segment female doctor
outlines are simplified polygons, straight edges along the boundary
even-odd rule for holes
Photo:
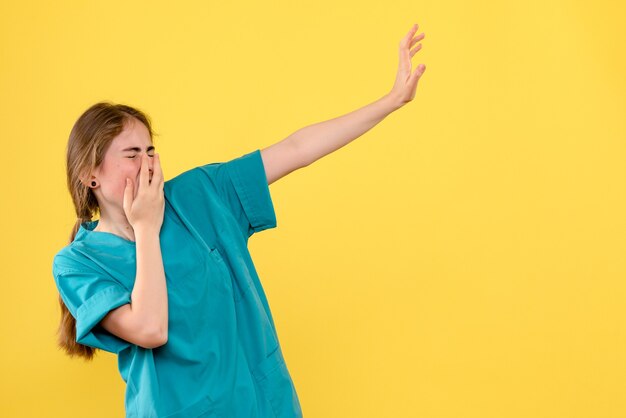
[[[62,311],[58,342],[68,355],[92,359],[96,348],[118,354],[119,372],[126,384],[125,405],[126,417],[196,418],[201,417],[301,417],[303,412],[283,356],[271,312],[246,244],[252,234],[276,226],[276,218],[268,186],[285,175],[309,164],[354,140],[414,98],[418,81],[426,68],[422,63],[412,72],[410,59],[420,48],[424,33],[414,38],[418,25],[414,25],[399,44],[399,70],[392,90],[377,101],[340,117],[303,128],[264,150],[256,150],[233,159],[197,166],[165,182],[148,115],[133,107],[103,102],[93,105],[78,118],[70,134],[67,149],[67,184],[78,216],[68,244],[54,255],[52,269]],[[99,220],[90,221],[98,213]]]

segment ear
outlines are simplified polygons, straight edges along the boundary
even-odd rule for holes
[[[90,182],[97,176],[97,172],[95,171],[91,173],[89,173],[83,172],[79,177],[80,182],[85,186],[87,187],[91,187]]]

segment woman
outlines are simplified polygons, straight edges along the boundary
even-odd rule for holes
[[[269,306],[246,244],[251,234],[276,226],[276,218],[268,186],[276,180],[336,150],[366,132],[388,115],[413,99],[417,84],[426,67],[422,64],[412,73],[410,59],[422,46],[411,49],[425,34],[413,38],[418,26],[414,25],[400,43],[400,66],[391,92],[369,105],[341,117],[301,129],[284,140],[262,150],[256,150],[229,161],[200,165],[165,182],[154,144],[149,116],[130,106],[101,102],[90,107],[76,122],[70,134],[67,151],[67,181],[78,218],[67,245],[54,256],[52,268],[62,312],[58,344],[69,354],[91,359],[96,348],[118,354],[119,370],[126,385],[125,408],[127,417],[302,417],[299,399],[284,360]],[[98,213],[99,220],[90,221]]]

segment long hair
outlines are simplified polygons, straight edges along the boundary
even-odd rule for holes
[[[67,186],[72,199],[77,217],[76,222],[70,234],[69,243],[73,242],[82,222],[91,221],[93,216],[101,212],[95,195],[92,190],[81,182],[80,177],[89,174],[103,162],[105,152],[113,139],[122,132],[127,123],[135,119],[144,124],[148,130],[152,141],[158,134],[153,131],[149,116],[141,111],[131,106],[104,101],[95,104],[88,108],[76,121],[70,133],[66,151],[66,164]],[[58,345],[71,357],[78,356],[88,360],[93,360],[95,348],[81,344],[76,342],[76,321],[59,295],[59,301],[61,309],[61,318],[57,333],[58,337]]]

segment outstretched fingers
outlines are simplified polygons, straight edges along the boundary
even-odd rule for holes
[[[422,48],[420,43],[415,49],[411,50],[411,48],[425,37],[425,33],[420,34],[414,38],[414,36],[420,26],[418,24],[414,24],[406,35],[402,39],[399,46],[399,53],[400,67],[408,77],[411,71],[411,58]]]
[[[409,32],[404,36],[400,42],[399,47],[399,53],[400,67],[405,71],[409,71],[411,66],[410,63],[409,48],[410,41],[414,34],[417,29],[417,25],[414,25]]]
[[[415,33],[419,27],[418,24],[414,24],[409,31],[402,40],[401,43],[401,47],[405,47],[406,48]]]
[[[411,48],[417,43],[423,39],[424,39],[425,35],[426,34],[422,33],[413,39],[411,41],[408,48],[410,49]],[[422,48],[422,44],[418,44],[416,48],[412,49],[410,53],[410,57],[411,57]]]

